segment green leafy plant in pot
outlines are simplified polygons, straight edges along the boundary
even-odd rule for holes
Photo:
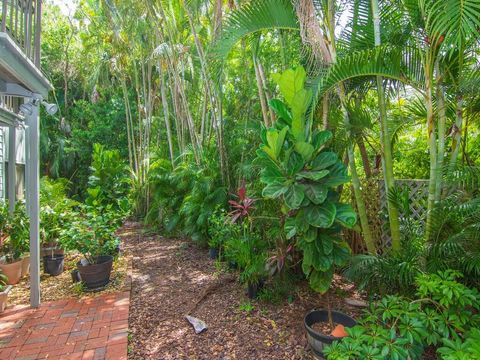
[[[22,271],[24,260],[23,255],[29,252],[29,223],[25,208],[25,204],[19,201],[16,204],[14,212],[11,216],[8,212],[8,205],[4,203],[1,210],[1,223],[2,231],[0,247],[3,258],[0,268],[8,279],[7,283],[11,285],[18,283],[22,276]]]
[[[66,225],[64,221],[62,221],[63,214],[60,214],[49,206],[42,206],[40,214],[41,221],[40,236],[41,242],[44,246],[43,264],[45,273],[55,276],[59,275],[63,272],[64,266],[64,253],[59,251],[61,248],[59,241],[62,229]]]
[[[247,196],[247,191],[244,182],[235,195],[235,199],[228,201],[232,209],[229,214],[231,224],[237,224],[239,231],[232,238],[227,241],[225,251],[228,260],[235,263],[241,271],[240,276],[240,281],[247,286],[247,292],[249,297],[253,299],[257,297],[258,290],[263,286],[264,279],[267,274],[266,267],[266,244],[255,231],[253,224],[254,218],[252,214],[256,200]]]
[[[306,120],[306,113],[312,98],[311,90],[305,89],[306,73],[301,66],[273,76],[285,101],[274,99],[270,104],[276,113],[278,119],[274,127],[261,131],[262,143],[257,151],[256,163],[261,166],[261,180],[265,185],[262,193],[264,197],[279,200],[285,217],[284,230],[288,239],[295,239],[295,246],[303,252],[302,268],[312,288],[323,295],[329,290],[333,278],[335,266],[343,266],[351,256],[348,244],[340,237],[342,227],[353,228],[356,223],[356,215],[351,206],[340,202],[339,195],[336,189],[349,181],[347,170],[335,152],[328,150],[328,142],[332,137],[332,132],[312,130]],[[312,324],[320,322],[329,322],[332,330],[334,322],[342,326],[351,326],[355,323],[348,315],[330,311],[330,304],[327,309],[315,314],[309,313],[305,319],[305,324],[312,347],[320,354],[324,343],[329,343],[335,337],[312,330]]]
[[[208,230],[209,240],[208,238],[209,251],[209,255],[211,259],[215,259],[221,256],[225,242],[233,237],[237,237],[240,232],[240,227],[236,223],[232,223],[230,218],[225,210],[220,208],[217,208],[209,219]]]
[[[231,238],[225,242],[225,256],[227,260],[235,262],[241,272],[239,278],[241,283],[247,285],[247,295],[252,299],[257,297],[258,292],[263,285],[264,279],[267,274],[266,267],[266,260],[267,256],[265,246],[260,237],[248,229],[245,228],[248,225],[244,224],[244,230],[239,236]]]
[[[94,211],[94,209],[88,208],[86,212],[78,215],[80,220],[73,222],[70,227],[62,232],[62,243],[66,250],[76,250],[82,254],[84,258],[77,263],[77,267],[82,281],[88,289],[96,289],[101,288],[108,284],[113,264],[113,260],[119,240],[114,234],[116,227],[112,225],[111,219],[116,216],[106,212],[101,214]]]

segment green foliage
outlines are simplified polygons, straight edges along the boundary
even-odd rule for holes
[[[226,190],[221,184],[216,167],[199,167],[194,164],[185,162],[172,170],[168,163],[160,160],[153,164],[149,175],[152,198],[152,204],[146,219],[148,223],[161,226],[168,232],[179,232],[190,237],[195,241],[205,244],[208,239],[209,220],[217,207],[225,206],[227,201]]]
[[[42,245],[53,248],[58,245],[58,240],[60,239],[62,230],[68,228],[74,219],[74,207],[80,205],[67,197],[68,184],[67,180],[63,179],[52,180],[44,176],[40,183],[40,240]]]
[[[263,197],[282,200],[282,212],[287,215],[284,228],[288,239],[296,237],[298,246],[303,252],[302,268],[313,289],[322,293],[327,291],[333,276],[333,268],[344,264],[350,256],[349,246],[338,236],[342,226],[352,228],[356,222],[356,215],[350,206],[339,202],[339,197],[335,188],[350,181],[346,169],[335,153],[328,150],[326,144],[332,135],[329,131],[315,131],[311,134],[305,122],[305,114],[312,94],[305,89],[305,71],[300,67],[294,70],[288,70],[281,75],[276,76],[280,90],[292,112],[292,127],[286,126],[280,129],[271,128],[262,132],[263,143],[257,153],[257,162],[262,168],[260,180],[264,183]],[[277,100],[275,108],[287,108]]]
[[[218,207],[213,214],[209,217],[208,224],[208,236],[209,234],[208,244],[210,248],[221,249],[227,240],[234,238],[238,238],[240,235],[240,226],[232,222],[226,211]]]
[[[62,231],[60,240],[63,248],[67,250],[76,250],[81,253],[90,264],[95,264],[98,256],[105,255],[115,255],[116,248],[119,243],[119,239],[114,234],[117,228],[116,223],[117,215],[111,212],[103,211],[100,213],[92,211],[89,207],[84,207],[83,211],[76,214],[76,220],[71,223],[70,226]]]
[[[471,289],[455,281],[461,275],[454,271],[446,271],[432,275],[421,275],[416,278],[418,289],[415,300],[408,299],[398,296],[387,296],[371,306],[370,310],[359,320],[359,325],[345,329],[350,336],[335,342],[324,351],[328,359],[405,359],[409,357],[413,359],[421,359],[424,349],[430,345],[445,344],[438,351],[446,359],[462,359],[461,353],[456,350],[469,351],[476,356],[478,349],[474,348],[470,350],[462,344],[463,340],[471,344],[478,335],[476,329],[480,323],[480,318],[477,311],[480,307],[479,294],[476,289]]]
[[[480,226],[480,201],[478,197],[478,181],[480,177],[477,169],[467,168],[460,168],[452,173],[448,172],[445,177],[447,186],[458,189],[437,203],[433,211],[430,231],[432,235],[429,241],[423,239],[424,227],[410,216],[410,202],[406,193],[400,189],[395,189],[388,195],[391,200],[404,215],[401,222],[401,230],[403,235],[401,251],[395,254],[390,252],[380,255],[360,255],[353,257],[346,274],[348,278],[356,283],[360,288],[364,288],[371,292],[386,294],[400,293],[410,295],[415,291],[414,279],[421,273],[433,273],[449,269],[457,270],[465,275],[464,282],[473,286],[478,286],[478,280],[480,272],[480,250],[478,230]]]
[[[127,166],[120,156],[119,150],[106,150],[101,144],[94,144],[93,148],[92,163],[90,168],[91,172],[88,183],[86,203],[90,207],[109,209],[115,212],[118,212],[120,217],[127,215],[129,210],[128,196],[129,188],[129,174]]]
[[[8,206],[8,202],[2,202],[0,213],[0,222],[2,238],[0,241],[0,251],[5,256],[7,263],[16,261],[25,253],[29,251],[29,243],[30,239],[29,232],[29,220],[26,213],[25,202],[17,200],[13,214],[9,214]]]
[[[228,239],[225,243],[224,252],[226,260],[237,265],[241,272],[240,275],[240,282],[247,284],[258,284],[266,275],[266,260],[267,256],[266,251],[266,243],[255,233],[249,230],[247,224],[243,224],[243,231],[239,236]]]

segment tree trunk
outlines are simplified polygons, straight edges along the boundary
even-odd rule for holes
[[[388,195],[395,186],[395,180],[393,170],[393,162],[391,137],[389,133],[386,107],[385,94],[383,86],[383,78],[377,75],[377,91],[379,107],[380,121],[380,130],[381,150],[383,170],[383,174],[385,185],[385,190]],[[401,246],[400,239],[400,233],[399,212],[394,203],[390,201],[387,195],[387,204],[392,242],[392,248],[394,252],[398,252]],[[372,0],[371,2],[374,28],[375,46],[381,46],[380,22],[378,0]]]
[[[443,85],[442,76],[440,72],[438,61],[437,60],[436,67],[437,84],[436,93],[437,102],[438,120],[438,149],[437,170],[435,196],[435,200],[436,202],[440,201],[443,188],[442,179],[443,181],[443,175],[442,173],[444,165],[445,149],[445,134],[446,122],[445,99],[444,90]]]

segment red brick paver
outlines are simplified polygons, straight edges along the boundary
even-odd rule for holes
[[[17,306],[7,310],[0,315],[0,359],[93,359],[97,360],[104,359],[120,360],[127,359],[129,296],[129,291],[103,295],[95,298],[62,300],[43,304],[37,309],[32,309],[26,306]]]

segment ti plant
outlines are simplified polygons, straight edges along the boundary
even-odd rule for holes
[[[288,239],[295,238],[297,247],[303,251],[302,269],[314,290],[323,293],[328,291],[333,277],[334,267],[344,265],[350,256],[349,245],[339,237],[342,227],[352,228],[356,222],[356,215],[351,206],[340,202],[337,187],[350,181],[347,170],[335,153],[328,150],[327,144],[333,135],[328,131],[311,131],[306,120],[306,114],[312,98],[311,90],[305,88],[306,72],[301,66],[273,76],[285,101],[274,99],[270,104],[277,116],[277,121],[274,127],[262,131],[262,143],[257,151],[257,163],[262,167],[261,180],[265,185],[263,192],[263,197],[280,200],[282,212],[285,216],[284,230]]]

